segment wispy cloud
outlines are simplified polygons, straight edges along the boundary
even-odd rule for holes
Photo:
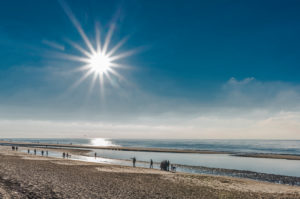
[[[50,41],[45,39],[41,41],[43,42],[41,43],[45,44],[50,47],[54,48],[58,50],[63,51],[65,50],[65,46],[56,42],[52,41]]]

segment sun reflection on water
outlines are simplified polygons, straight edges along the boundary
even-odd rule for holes
[[[103,138],[94,138],[90,140],[91,144],[91,145],[96,146],[116,146],[116,145],[112,143],[109,139]]]

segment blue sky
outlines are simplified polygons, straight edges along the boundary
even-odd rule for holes
[[[170,1],[98,1],[94,0],[54,1],[20,1],[13,0],[0,2],[0,129],[4,137],[110,137],[185,138],[264,138],[299,139],[300,121],[300,80],[299,76],[300,50],[300,26],[299,1]],[[99,24],[102,40],[107,34],[112,23],[116,26],[111,42],[110,48],[117,44],[122,38],[129,37],[128,41],[117,51],[120,53],[137,48],[136,54],[120,60],[121,64],[129,67],[117,71],[125,78],[112,77],[112,82],[105,81],[105,91],[101,94],[98,84],[90,90],[92,77],[88,78],[74,89],[69,89],[84,74],[73,70],[79,67],[80,63],[59,58],[56,53],[80,55],[78,51],[67,42],[71,40],[86,48],[83,40],[61,4],[65,4],[70,8],[90,40],[95,45],[95,24]]]

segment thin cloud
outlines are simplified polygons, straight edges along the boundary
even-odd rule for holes
[[[58,50],[63,51],[65,50],[65,46],[57,43],[57,42],[46,40],[42,40],[42,43],[50,47],[54,48]]]

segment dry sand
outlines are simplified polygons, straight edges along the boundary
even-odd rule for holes
[[[0,198],[119,198],[123,199],[130,198],[205,198],[205,199],[212,198],[300,198],[300,187],[274,184],[244,179],[206,175],[198,175],[164,172],[159,170],[102,164],[52,158],[30,155],[19,152],[13,152],[7,147],[0,147]]]

